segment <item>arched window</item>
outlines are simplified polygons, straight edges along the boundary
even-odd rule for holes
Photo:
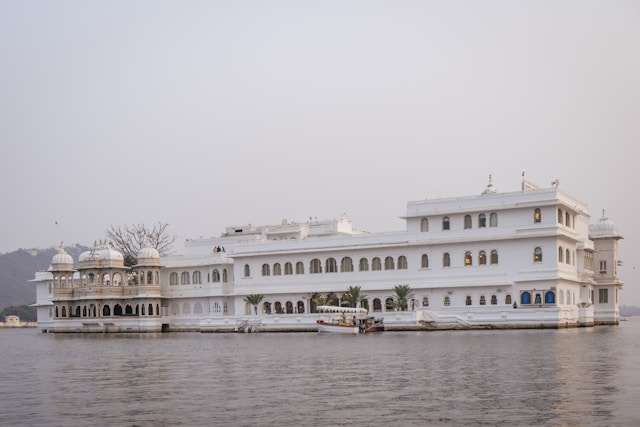
[[[224,268],[223,271],[223,275],[222,280],[223,278],[223,283],[227,283],[228,281],[228,273],[226,268]]]
[[[304,266],[303,262],[300,262],[300,261],[296,263],[296,274],[304,274]]]
[[[325,269],[326,273],[333,273],[337,272],[337,263],[335,259],[335,258],[330,257],[329,259],[328,257],[325,263]]]
[[[220,274],[218,270],[216,269],[214,269],[212,273],[212,282],[220,282]],[[263,269],[264,271],[264,267],[263,265]],[[268,265],[267,266],[268,268]]]
[[[483,250],[482,249],[479,253],[478,260],[478,264],[481,265],[486,265],[487,263],[487,259],[486,252]]]
[[[450,220],[448,216],[445,216],[442,221],[442,229],[445,230],[450,230]]]
[[[531,304],[531,296],[530,292],[527,291],[523,291],[521,295],[521,304],[526,305]]]
[[[384,266],[385,270],[392,270],[395,268],[394,265],[394,260],[392,257],[388,256],[386,258],[385,256]]]
[[[421,219],[420,224],[420,231],[423,232],[427,232],[429,231],[429,227],[428,218],[425,217]]]
[[[365,310],[369,311],[369,304],[368,299],[365,298],[360,301],[360,307],[365,309]]]
[[[536,208],[535,210],[534,208],[533,221],[535,223],[541,223],[542,219],[542,215],[541,210],[540,208]]]
[[[493,266],[493,264],[498,264],[499,259],[498,258],[498,251],[494,249],[494,250],[491,251],[490,256],[490,262]]]
[[[450,298],[449,296],[445,296],[443,300],[443,305],[447,307],[450,306]]]
[[[465,253],[464,260],[464,265],[467,266],[472,266],[472,254],[470,251],[466,251]]]
[[[159,317],[161,315],[160,308],[159,304],[156,304],[156,313]]]
[[[368,271],[369,269],[368,259],[366,258],[361,258],[359,261],[359,271]]]
[[[381,312],[382,310],[381,301],[379,298],[375,298],[373,301],[373,311],[376,312]]]
[[[545,294],[545,304],[555,304],[555,295],[553,291],[547,291]]]
[[[148,271],[147,274],[147,284],[153,284],[153,273],[152,271]],[[115,279],[115,276],[114,277]]]
[[[155,275],[155,282],[153,283],[157,284],[161,284],[159,282],[159,274],[156,270],[154,277]]]
[[[250,277],[250,266],[247,264],[245,264],[244,267],[244,277]]]
[[[497,227],[498,225],[498,217],[497,213],[494,212],[490,214],[490,227]]]
[[[123,284],[122,275],[119,273],[114,273],[112,277],[112,282],[113,286],[120,286]],[[70,276],[69,279],[70,284],[72,284],[72,279]],[[147,283],[150,284],[152,283]]]
[[[192,276],[193,282],[193,284],[201,284],[201,272],[199,271],[195,271]]]
[[[125,315],[133,315],[133,309],[131,305],[127,304],[125,307]]]
[[[139,283],[142,285],[146,284],[145,283],[145,276],[144,272],[140,272],[138,276],[139,278]]]
[[[569,249],[567,248],[565,251],[565,260],[566,264],[571,264],[571,254]]]
[[[570,216],[569,212],[565,212],[565,224],[567,227],[571,227],[571,214]]]
[[[182,306],[182,314],[190,314],[191,312],[191,308],[189,303],[188,302],[184,302]]]
[[[472,220],[471,215],[468,215],[468,214],[464,216],[464,229],[471,229],[472,227]]]
[[[59,316],[59,310],[57,306],[55,308],[55,317],[58,318]]]
[[[392,297],[389,297],[385,299],[385,311],[393,311],[395,310],[395,306],[394,301]]]
[[[443,256],[443,267],[450,267],[451,262],[450,258],[450,254],[448,253],[444,253]]]
[[[481,295],[479,300],[479,304],[482,305],[486,305],[486,300],[484,295]]]
[[[539,304],[538,305],[542,303],[541,298],[541,297],[540,293],[536,293],[535,296],[535,304]]]
[[[563,224],[563,213],[561,209],[558,209],[557,212],[557,221],[559,224]]]
[[[425,269],[428,268],[429,268],[429,261],[428,256],[427,254],[423,254],[421,257],[421,268]]]
[[[469,306],[472,305],[472,297],[470,296],[466,296],[465,301],[465,305]]]
[[[505,304],[507,305],[511,305],[512,303],[512,299],[510,294],[507,294],[505,297]]]
[[[104,305],[102,311],[102,315],[105,316],[111,316],[110,309],[109,305]],[[64,310],[64,307],[63,308]]]
[[[563,261],[564,263],[564,251],[562,246],[561,245],[558,249],[558,262],[562,263]]]
[[[62,317],[67,317],[66,314],[66,308],[64,305],[62,308]]]
[[[291,301],[287,301],[285,305],[286,309],[286,313],[289,314],[293,314],[293,305]]]
[[[262,265],[262,276],[270,276],[270,268],[269,264],[266,264],[266,263]]]
[[[273,274],[274,276],[279,275],[283,274],[282,273],[281,269],[281,265],[279,263],[275,263],[273,266]]]
[[[292,262],[286,262],[284,266],[284,274],[287,275],[292,275],[293,273],[293,267],[291,263]]]
[[[148,315],[151,316],[154,314],[153,308],[153,304],[148,304]]]
[[[268,302],[264,302],[263,307],[263,312],[266,314],[271,314],[271,304]]]
[[[381,262],[380,258],[376,257],[375,256],[372,260],[372,271],[380,271],[381,269]]]
[[[497,297],[496,295],[492,295],[491,298],[491,305],[497,305]]]
[[[183,285],[190,284],[190,276],[188,272],[182,272],[181,275],[181,284]]]
[[[320,260],[318,259],[312,259],[310,263],[310,273],[314,274],[317,273],[322,273],[322,265]]]
[[[478,215],[478,227],[481,228],[485,228],[487,224],[486,221],[486,214],[482,213]]]
[[[407,260],[406,256],[402,255],[398,257],[397,266],[399,270],[406,270],[408,267]]]
[[[113,312],[114,316],[120,316],[123,314],[121,305],[117,304],[115,304]]]
[[[427,297],[423,297],[422,302],[422,306],[424,307],[428,307],[429,305],[429,298]]]
[[[145,305],[143,304],[140,305],[141,311],[141,315],[145,316]],[[137,305],[136,308],[136,312],[138,308],[138,307]]]
[[[75,317],[81,317],[81,308],[80,306],[76,306],[75,315]]]
[[[95,274],[93,273],[89,273],[88,275],[89,283],[94,283],[95,279]],[[177,285],[177,282],[176,283]]]
[[[533,261],[537,263],[542,262],[543,259],[543,255],[541,247],[536,247],[534,250]]]
[[[170,285],[178,285],[178,275],[176,272],[172,272],[170,275]]]
[[[305,312],[305,305],[303,301],[298,301],[297,304],[297,313],[300,314],[304,314]]]
[[[351,258],[349,257],[343,257],[341,260],[340,271],[343,272],[353,272],[353,263]]]

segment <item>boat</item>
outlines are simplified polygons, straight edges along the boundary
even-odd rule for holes
[[[356,334],[383,331],[383,320],[368,315],[368,311],[363,308],[342,307],[334,306],[320,306],[316,309],[321,313],[335,313],[336,315],[328,321],[322,320],[317,320],[318,332],[358,335]]]

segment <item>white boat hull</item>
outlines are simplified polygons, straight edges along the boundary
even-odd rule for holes
[[[349,334],[358,334],[360,329],[356,326],[342,326],[323,323],[325,324],[319,323],[318,326],[318,332],[328,333]]]

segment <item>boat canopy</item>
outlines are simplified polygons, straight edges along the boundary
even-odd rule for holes
[[[344,313],[367,314],[368,312],[366,309],[362,308],[343,307],[335,306],[318,306],[317,309],[320,312]]]

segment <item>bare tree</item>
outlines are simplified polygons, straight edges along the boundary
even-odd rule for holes
[[[143,224],[124,225],[122,226],[111,225],[106,232],[106,235],[110,245],[121,252],[125,258],[125,265],[135,265],[137,254],[143,247],[152,247],[158,250],[161,255],[165,255],[170,252],[175,241],[175,236],[170,235],[168,232],[169,223],[158,222],[150,228]]]

